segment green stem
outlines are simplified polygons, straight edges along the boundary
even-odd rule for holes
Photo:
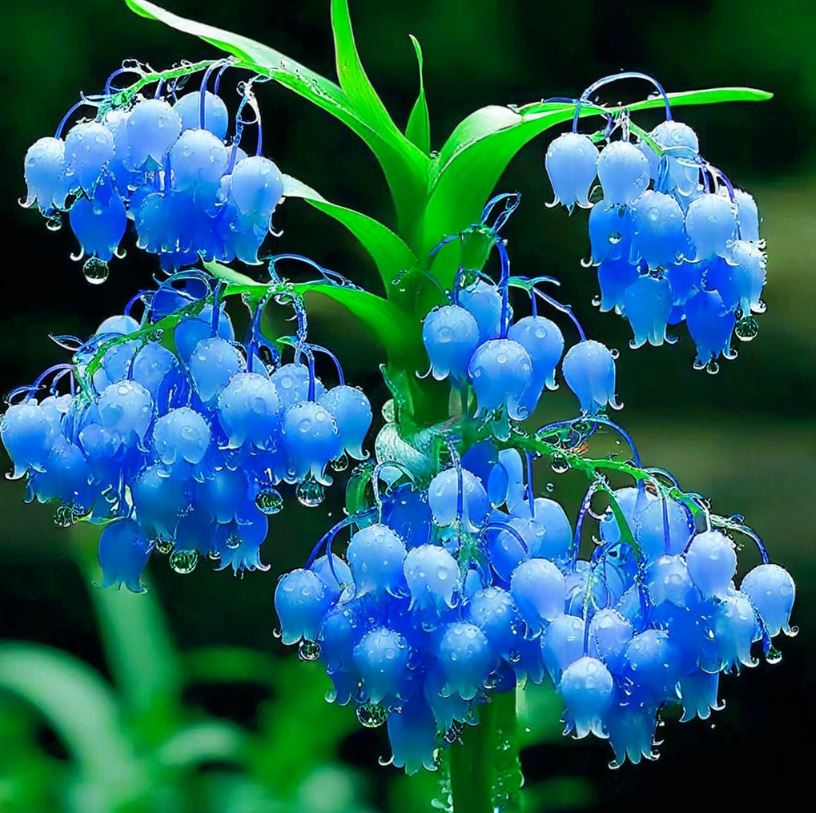
[[[450,767],[453,813],[518,813],[520,806],[521,775],[516,727],[516,699],[514,691],[493,695],[490,702],[481,707],[479,725],[465,729],[461,743],[450,748]]]

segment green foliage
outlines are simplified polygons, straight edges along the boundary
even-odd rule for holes
[[[420,204],[426,183],[429,159],[401,134],[382,107],[372,100],[373,89],[366,91],[370,85],[361,68],[351,36],[350,23],[347,28],[348,36],[343,36],[343,28],[336,34],[337,60],[343,69],[345,88],[305,67],[275,50],[243,36],[183,18],[144,0],[126,0],[127,4],[137,13],[198,37],[237,58],[241,64],[281,84],[337,118],[347,126],[365,142],[380,163],[392,194],[400,222],[405,222]],[[333,3],[334,20],[347,18],[346,3]],[[348,89],[353,89],[355,99],[349,95]]]
[[[308,185],[289,177],[286,181],[286,196],[301,198],[348,229],[375,262],[387,299],[353,289],[325,286],[310,289],[338,301],[370,329],[387,354],[386,376],[404,421],[419,427],[444,417],[444,399],[434,382],[419,382],[413,374],[423,366],[418,325],[422,314],[439,299],[430,277],[444,288],[448,286],[459,264],[466,261],[449,248],[428,269],[424,257],[447,236],[461,231],[478,219],[483,206],[514,156],[531,140],[551,128],[572,120],[576,104],[537,102],[520,108],[492,105],[476,111],[457,125],[436,156],[429,154],[430,126],[422,76],[422,50],[414,39],[420,74],[420,90],[404,135],[398,129],[363,68],[353,34],[347,0],[332,0],[331,7],[338,83],[317,74],[275,50],[243,36],[180,17],[146,0],[125,0],[136,13],[198,37],[232,55],[241,66],[267,76],[338,118],[364,141],[379,162],[390,189],[399,225],[396,232],[372,217],[328,201]],[[669,95],[674,104],[707,104],[728,101],[762,101],[771,94],[746,88],[723,88]],[[477,242],[476,248],[463,246],[470,254],[467,267],[481,268],[490,248]],[[663,100],[650,98],[628,106],[631,111],[657,107]],[[597,116],[605,109],[585,102],[580,116]],[[231,274],[210,263],[208,270],[225,279]],[[259,286],[247,282],[247,291],[263,295]]]
[[[0,651],[0,747],[13,742],[14,761],[4,759],[0,769],[0,809],[23,813],[49,809],[74,813],[216,813],[366,813],[360,778],[338,764],[338,746],[355,726],[350,713],[326,715],[318,699],[330,686],[320,669],[298,669],[298,662],[279,662],[264,653],[232,647],[202,649],[180,654],[175,650],[160,607],[152,593],[138,595],[92,588],[92,597],[114,684],[68,652],[22,642],[2,642]],[[270,698],[261,706],[257,732],[212,716],[184,701],[184,691],[211,684],[221,692],[239,692],[249,684],[265,688]],[[16,699],[32,710],[67,750],[68,767],[55,763],[41,751]],[[83,539],[77,538],[77,550],[84,550]],[[71,532],[81,538],[81,528]]]

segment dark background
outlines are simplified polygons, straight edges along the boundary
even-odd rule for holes
[[[526,201],[507,230],[516,269],[557,275],[593,335],[621,349],[618,389],[627,407],[620,420],[635,435],[646,463],[670,468],[687,488],[709,495],[717,513],[741,512],[798,580],[798,639],[783,641],[784,661],[722,680],[727,708],[706,723],[667,724],[660,762],[609,772],[607,744],[550,737],[523,752],[531,810],[621,810],[645,803],[706,810],[809,792],[814,679],[804,666],[816,653],[813,613],[816,584],[813,495],[816,256],[816,172],[812,134],[816,125],[816,8],[803,0],[606,3],[576,0],[559,5],[519,0],[354,1],[351,6],[363,61],[396,120],[403,123],[415,95],[416,73],[409,31],[423,43],[434,147],[471,110],[486,103],[521,103],[552,95],[575,95],[597,77],[624,68],[651,72],[671,90],[746,84],[775,92],[771,103],[684,109],[677,115],[698,130],[704,155],[757,197],[768,243],[769,275],[759,336],[715,377],[691,371],[691,344],[628,351],[626,326],[590,307],[597,283],[577,262],[587,251],[585,214],[544,209],[551,193],[541,163],[548,135],[529,146],[513,163],[500,187],[522,191]],[[74,248],[69,232],[46,232],[41,218],[15,204],[24,191],[21,160],[30,142],[52,131],[79,90],[95,93],[122,58],[135,57],[159,67],[211,55],[203,44],[132,15],[116,0],[9,0],[3,6],[1,218],[6,230],[5,290],[0,303],[0,391],[29,381],[61,356],[47,333],[89,334],[156,271],[151,260],[134,252],[114,263],[108,284],[91,288],[67,256]],[[111,663],[102,646],[85,578],[76,566],[88,542],[52,526],[48,508],[23,506],[20,483],[7,483],[0,491],[0,637],[47,644],[71,653],[107,675]],[[337,501],[316,511],[286,510],[263,549],[272,571],[237,580],[202,566],[185,579],[156,562],[150,600],[161,603],[178,649],[237,644],[279,658],[271,602],[276,575],[302,561]],[[384,183],[364,146],[335,121],[271,83],[262,89],[266,153],[284,169],[333,199],[391,221]],[[424,809],[396,772],[375,763],[387,750],[382,735],[346,727],[324,761],[332,770],[316,779],[299,764],[303,782],[292,790],[255,762],[245,768],[256,802],[223,801],[221,811],[302,810],[306,813]],[[76,810],[49,778],[71,769],[64,744],[31,708],[0,692],[0,811]],[[333,73],[327,2],[166,0],[171,9],[265,41],[326,75]],[[184,694],[185,715],[203,711],[240,722],[285,765],[294,758],[285,740],[269,738],[270,721],[296,698],[312,737],[346,712],[322,704],[319,690],[304,700],[303,672],[282,666],[275,690],[211,686]],[[280,213],[278,250],[302,251],[360,281],[372,279],[367,260],[336,225],[293,201]],[[322,321],[352,380],[366,385],[382,403],[383,388],[373,375],[377,351],[336,312]],[[193,810],[200,776],[181,778],[180,808],[144,800],[132,810]],[[623,86],[613,100],[644,96],[643,88]],[[215,770],[216,783],[228,782],[241,769]],[[575,489],[559,483],[558,490],[568,502]]]

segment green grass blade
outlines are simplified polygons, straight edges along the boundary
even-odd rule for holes
[[[242,769],[248,743],[250,738],[247,732],[231,722],[223,720],[204,720],[177,729],[157,750],[157,762],[165,768],[182,768],[195,767],[208,762],[231,763]]]
[[[106,658],[115,682],[122,695],[125,711],[157,733],[174,724],[174,715],[179,703],[181,672],[176,652],[159,603],[151,592],[136,595],[126,590],[101,589],[92,584],[97,581],[98,571],[95,554],[98,531],[95,527],[79,524],[72,528],[77,550],[88,551],[82,563],[98,620]]]

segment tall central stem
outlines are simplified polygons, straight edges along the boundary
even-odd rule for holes
[[[491,702],[481,706],[479,725],[465,729],[461,743],[450,748],[450,766],[453,813],[518,813],[520,806],[521,773],[516,728],[516,705],[515,690],[491,696]]]

